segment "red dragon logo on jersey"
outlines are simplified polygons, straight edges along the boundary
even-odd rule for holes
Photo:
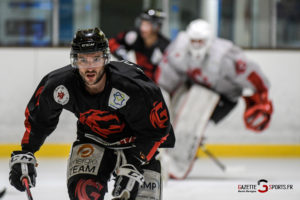
[[[85,179],[80,179],[78,183],[77,184],[75,191],[75,197],[78,197],[78,199],[92,199],[96,200],[100,199],[101,195],[101,190],[103,189],[103,185],[91,179],[83,180]],[[89,186],[89,190],[87,189]]]
[[[125,126],[125,123],[120,121],[119,117],[115,114],[112,113],[108,111],[103,111],[91,109],[86,112],[82,113],[80,113],[80,117],[79,120],[81,123],[86,125],[90,127],[92,131],[93,131],[102,136],[106,138],[111,134],[122,132]]]
[[[162,102],[160,102],[158,103],[157,101],[153,103],[154,108],[151,111],[150,116],[150,120],[154,128],[160,127],[158,128],[163,128],[168,127],[165,124],[165,123],[168,119],[168,114],[166,109],[163,109],[163,105]]]

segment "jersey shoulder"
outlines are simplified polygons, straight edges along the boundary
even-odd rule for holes
[[[70,65],[68,65],[61,68],[55,70],[49,73],[44,77],[47,78],[47,82],[48,84],[53,85],[66,84],[73,79],[75,75],[75,71],[73,67]]]
[[[71,65],[67,65],[67,66],[57,69],[51,72],[44,76],[40,84],[42,85],[44,89],[43,90],[45,94],[51,95],[52,93],[60,88],[65,90],[69,90],[73,88],[75,83],[75,79],[76,74],[74,69]]]
[[[182,52],[187,52],[189,47],[189,43],[190,43],[187,33],[184,31],[180,31],[177,36],[172,42],[169,46],[168,48],[168,52],[175,52],[173,53]]]
[[[134,44],[136,41],[138,37],[138,33],[134,30],[130,30],[130,31],[125,32],[124,36],[124,40],[126,44],[130,46]]]
[[[111,82],[112,87],[117,87],[121,89],[123,91],[136,96],[136,95],[141,96],[148,95],[144,93],[156,93],[159,88],[158,87],[151,79],[146,76],[139,66],[135,64],[128,61],[122,60],[124,61],[114,61],[110,62],[109,67],[110,76]]]
[[[208,53],[209,59],[215,61],[213,62],[218,62],[222,61],[223,63],[223,59],[227,59],[229,52],[231,52],[234,47],[233,43],[231,41],[219,38],[215,38],[212,43],[209,49]]]

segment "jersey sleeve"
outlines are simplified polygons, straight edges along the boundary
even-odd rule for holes
[[[124,32],[119,33],[116,37],[114,37],[109,39],[109,45],[111,53],[115,54],[116,52],[120,47],[120,46],[125,45],[125,41],[124,38],[126,33]]]
[[[141,89],[136,89],[138,92],[136,96],[131,98],[126,107],[126,120],[136,138],[134,152],[138,158],[144,161],[148,161],[152,158],[156,151],[158,147],[168,139],[172,137],[173,132],[172,127],[170,123],[170,119],[168,110],[163,98],[160,90],[155,86],[156,90],[141,91]]]
[[[53,96],[53,90],[49,85],[47,81],[47,76],[42,79],[42,80],[35,91],[28,104],[26,108],[25,115],[26,119],[25,120],[25,132],[21,143],[22,149],[27,151],[34,152],[38,151],[40,147],[44,142],[46,138],[49,134],[53,132],[57,125],[62,110],[62,106],[54,101]]]
[[[222,72],[224,76],[226,76],[236,84],[240,86],[243,89],[250,89],[253,93],[257,93],[261,94],[264,93],[268,93],[270,86],[269,81],[258,65],[258,64],[247,58],[239,47],[233,46],[223,58],[222,61],[225,67],[224,67]]]
[[[138,35],[136,31],[130,31],[128,32],[122,32],[120,33],[115,37],[109,39],[109,44],[110,50],[113,55],[120,60],[124,60],[123,59],[127,60],[127,51],[129,51],[131,49],[133,44],[136,40]]]

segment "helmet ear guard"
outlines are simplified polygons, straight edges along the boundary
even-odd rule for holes
[[[105,64],[109,63],[110,57],[110,51],[109,47],[108,40],[105,35],[100,29],[96,27],[96,28],[92,29],[88,29],[78,30],[74,36],[74,37],[71,43],[71,51],[70,55],[71,63],[73,67],[77,68],[76,63],[78,55],[78,53],[83,53],[81,54],[88,53],[99,52],[99,51],[103,52],[103,57],[106,58],[105,63]]]

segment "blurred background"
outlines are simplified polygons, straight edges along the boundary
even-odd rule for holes
[[[49,72],[55,69],[69,64],[70,42],[76,30],[82,28],[101,27],[109,39],[121,31],[133,29],[136,17],[144,10],[150,8],[162,9],[167,15],[163,25],[162,31],[165,36],[173,40],[180,30],[184,30],[189,22],[197,18],[202,18],[211,23],[217,36],[231,40],[245,50],[247,56],[259,64],[271,83],[270,97],[273,101],[275,111],[269,129],[259,135],[245,129],[242,119],[244,108],[244,102],[240,102],[236,109],[222,122],[216,126],[209,124],[206,133],[206,143],[218,156],[279,156],[300,157],[300,91],[300,1],[296,0],[155,0],[133,0],[127,1],[112,0],[0,0],[0,54],[1,68],[0,91],[0,156],[9,156],[12,149],[18,148],[24,132],[24,113],[26,105],[42,77]],[[62,115],[58,127],[45,143],[48,147],[42,147],[41,155],[67,156],[71,143],[75,138],[75,117],[66,111]]]
[[[204,18],[213,25],[218,36],[234,41],[236,44],[246,48],[257,49],[296,49],[300,47],[300,2],[296,0],[193,0],[186,1],[180,0],[132,0],[128,1],[112,0],[25,0],[1,0],[0,5],[0,45],[5,46],[48,47],[57,47],[68,46],[75,31],[80,28],[86,28],[99,26],[104,30],[108,37],[113,36],[121,30],[133,28],[136,17],[141,11],[150,8],[154,8],[161,9],[166,12],[168,17],[164,24],[163,33],[173,39],[180,30],[184,29],[191,20],[198,18]]]

